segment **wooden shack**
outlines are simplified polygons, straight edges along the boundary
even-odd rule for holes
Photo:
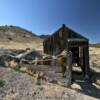
[[[89,75],[89,40],[85,37],[76,32],[69,28],[64,25],[66,24],[63,24],[61,28],[60,28],[50,36],[44,40],[43,44],[44,48],[44,53],[51,55],[59,55],[63,50],[67,50],[65,51],[69,52],[69,50],[72,54],[72,59],[71,57],[72,63],[72,64],[75,63],[79,64],[81,67],[83,71],[85,76],[88,77]],[[67,64],[66,62],[66,66],[68,66]],[[70,59],[69,57],[68,59]]]

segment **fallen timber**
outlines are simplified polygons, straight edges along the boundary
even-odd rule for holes
[[[32,76],[34,76],[34,73],[43,73],[44,76],[43,77],[45,76],[49,78],[47,79],[52,82],[55,81],[60,84],[64,85],[65,86],[69,86],[71,84],[72,76],[72,70],[71,72],[72,68],[71,66],[72,62],[71,64],[72,60],[72,56],[71,52],[64,52],[64,54],[62,55],[63,54],[56,55],[58,56],[54,56],[43,54],[39,54],[37,51],[33,50],[24,50],[19,52],[16,50],[19,53],[15,53],[14,51],[7,52],[9,53],[4,53],[0,55],[0,62],[2,59],[2,61],[7,63],[3,65],[7,65],[5,66],[10,67],[16,69],[20,71],[25,72],[31,75]],[[44,62],[50,61],[48,62],[52,63],[53,61],[55,62],[56,60],[56,63],[58,59],[63,56],[64,55],[66,55],[67,58],[70,58],[66,60],[67,65],[66,63],[66,69],[69,70],[65,72],[66,76],[65,78],[63,77],[62,76],[61,66],[58,64],[59,65],[52,64],[44,65],[43,61]],[[31,55],[32,58],[31,59],[27,59],[29,54],[30,55]],[[35,56],[34,54],[35,52]],[[40,58],[42,59],[39,59]]]
[[[51,61],[55,61],[62,55],[54,56],[56,57],[44,54],[36,54],[35,56],[31,54],[37,51],[33,50],[23,50],[19,52],[16,49],[16,52],[12,50],[2,50],[0,54],[0,62],[2,66],[11,67],[18,70],[22,68],[20,67],[24,67],[24,64],[26,68],[27,67],[31,73],[32,75],[32,72],[38,72],[42,73],[41,72],[46,75],[49,79],[50,81],[54,81],[54,80],[58,82],[65,83],[67,84],[67,82],[66,78],[62,78],[61,70],[61,66],[57,67],[59,66],[50,65],[46,66],[48,65],[43,65],[43,62],[47,62],[48,61],[53,62]],[[35,59],[27,60],[27,58],[29,54]],[[72,74],[70,73],[66,73],[67,77],[68,76],[67,79],[69,77],[69,80],[71,80],[71,78],[67,75]],[[38,66],[38,62],[41,62],[40,66],[39,64]],[[25,62],[22,61],[27,61],[27,65]],[[30,72],[26,71],[26,73],[30,73]],[[41,59],[39,59],[37,58],[41,57]],[[69,67],[71,65],[68,65],[68,69]],[[70,81],[68,81],[70,82],[72,81]],[[2,62],[4,63],[1,63]]]
[[[19,64],[19,63],[22,63],[24,61],[24,62],[27,62],[27,63],[35,59],[37,57],[41,57],[41,55],[36,51],[34,49],[31,49],[31,50],[29,49],[29,50],[0,50],[0,62],[2,66],[2,64],[4,65],[7,66],[7,65],[5,65],[5,61],[7,63],[13,60]],[[4,63],[4,64],[3,64]]]

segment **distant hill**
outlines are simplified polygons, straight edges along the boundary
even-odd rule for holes
[[[49,37],[51,35],[39,35],[40,38],[44,40],[45,39]]]
[[[100,48],[100,43],[95,43],[97,44],[90,44],[90,47],[93,47]]]
[[[27,30],[23,28],[17,26],[9,25],[11,26],[6,25],[4,26],[0,26],[0,48],[28,48],[26,47],[34,48],[39,49],[37,48],[42,48],[42,45],[43,39],[38,36],[30,31]]]
[[[6,42],[12,41],[17,42],[30,42],[36,40],[42,40],[40,38],[33,33],[32,32],[20,27],[14,26],[10,25],[12,26],[6,26],[8,25],[4,26],[0,26],[0,42],[3,42],[1,41]]]

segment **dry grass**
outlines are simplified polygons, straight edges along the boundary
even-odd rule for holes
[[[43,50],[42,42],[40,41],[34,41],[30,43],[24,43],[12,42],[8,43],[10,42],[6,42],[4,43],[0,42],[0,49],[24,49],[29,48],[33,49],[33,48],[37,50]]]
[[[35,71],[28,67],[28,65],[22,64],[21,66],[20,64],[20,68],[19,71],[29,74],[29,75],[38,79],[41,79],[47,81],[48,79],[48,78],[43,72]]]

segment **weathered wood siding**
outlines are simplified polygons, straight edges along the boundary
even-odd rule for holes
[[[44,41],[43,43],[44,47],[44,53],[46,53],[52,55],[57,55],[58,54],[65,49],[67,44],[67,40],[72,38],[73,39],[85,39],[83,40],[88,41],[88,39],[82,36],[78,33],[77,33],[72,30],[68,28],[63,25],[62,27],[49,37],[45,40]],[[79,44],[79,45],[83,44],[82,45],[85,44],[85,42],[81,42],[81,43],[79,41],[77,44]],[[76,45],[76,44],[77,43],[71,42],[73,43],[72,44],[72,45]]]
[[[83,36],[76,32],[75,32],[72,30],[66,27],[65,26],[64,24],[62,27],[49,37],[45,40],[44,41],[43,43],[44,47],[44,53],[46,53],[52,55],[56,55],[60,53],[65,49],[67,51],[71,51],[72,55],[71,59],[70,57],[67,57],[69,62],[76,63],[80,66],[81,66],[82,69],[85,76],[89,76],[89,70],[90,72],[89,65],[89,40]],[[68,72],[70,77],[71,80],[71,68],[70,70],[71,65],[69,68],[69,64],[68,67],[68,68],[66,72]],[[66,62],[66,67],[68,63],[68,62]]]

